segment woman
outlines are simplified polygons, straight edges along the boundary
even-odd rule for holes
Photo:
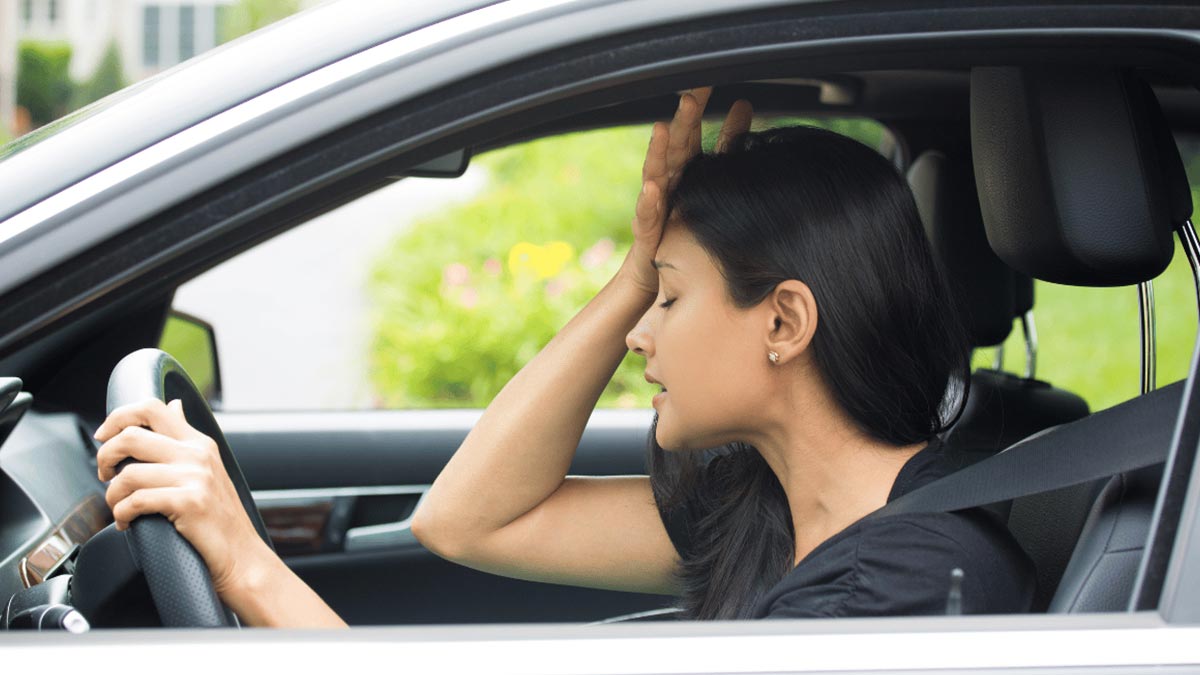
[[[750,106],[741,100],[730,110],[714,155],[700,155],[700,119],[710,89],[685,92],[672,123],[654,125],[633,222],[634,243],[620,271],[496,397],[429,491],[412,525],[418,539],[437,554],[478,569],[525,579],[682,596],[686,613],[695,618],[880,615],[944,612],[953,569],[963,569],[962,608],[969,613],[1027,611],[1033,595],[1033,567],[1001,524],[984,510],[862,519],[891,500],[947,473],[951,464],[936,436],[949,418],[946,391],[967,369],[966,339],[922,232],[908,186],[886,160],[859,143],[816,129],[798,129],[749,134]],[[152,403],[115,411],[98,431],[101,480],[113,479],[113,467],[128,455],[153,463],[128,467],[109,487],[108,499],[120,528],[142,513],[164,512],[205,557],[221,598],[250,625],[340,625],[340,620],[258,540],[206,439],[188,426],[179,407]],[[646,379],[662,386],[651,440],[650,477],[567,478],[566,473],[591,410],[627,348],[646,357]],[[145,422],[155,433],[119,431]]]

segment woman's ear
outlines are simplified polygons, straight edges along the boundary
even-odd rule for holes
[[[781,365],[800,355],[808,349],[817,326],[818,314],[815,299],[809,287],[804,283],[793,279],[780,282],[766,299],[769,323],[766,348],[769,353],[773,352],[779,356],[773,363]]]

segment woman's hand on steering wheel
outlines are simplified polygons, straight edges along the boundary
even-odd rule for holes
[[[113,513],[117,529],[124,531],[137,516],[156,513],[164,515],[195,548],[208,566],[215,590],[222,599],[228,601],[226,596],[252,581],[253,576],[270,567],[260,563],[274,557],[255,529],[222,463],[216,442],[187,423],[180,400],[165,404],[155,398],[115,409],[94,434],[103,444],[96,455],[100,481],[111,481],[106,492],[106,500]],[[126,459],[136,459],[118,472],[117,466]]]
[[[652,263],[665,225],[664,197],[677,181],[681,170],[688,160],[701,152],[701,121],[705,107],[712,92],[711,86],[684,91],[671,123],[655,122],[642,171],[642,189],[637,199],[632,226],[634,241],[624,267],[635,286],[652,295],[657,293],[658,284],[657,275]],[[751,105],[743,99],[733,104],[722,126],[716,146],[716,152],[723,152],[733,138],[749,129],[752,113]]]

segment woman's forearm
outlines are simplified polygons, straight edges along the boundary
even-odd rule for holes
[[[632,261],[628,258],[624,267],[497,395],[434,483],[414,519],[414,533],[427,546],[444,555],[501,528],[533,509],[561,486],[588,419],[599,396],[627,351],[625,337],[655,297],[626,276]]]
[[[293,628],[346,628],[347,624],[305,583],[278,557],[273,554],[261,556],[256,570],[242,578],[237,587],[221,595],[222,599],[238,616],[244,625],[258,627]]]

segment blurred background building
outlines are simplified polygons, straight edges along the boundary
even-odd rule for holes
[[[121,88],[184,61],[222,43],[287,16],[307,6],[315,4],[315,0],[0,0],[0,141],[20,135]]]

